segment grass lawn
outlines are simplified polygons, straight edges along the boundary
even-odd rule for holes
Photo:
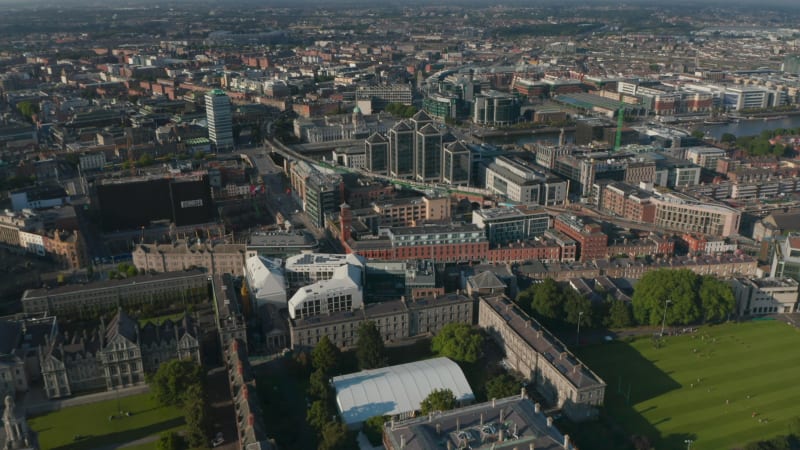
[[[692,439],[692,450],[724,450],[743,446],[749,442],[799,430],[792,430],[791,420],[800,416],[797,400],[800,396],[797,376],[800,371],[800,354],[795,350],[800,342],[800,331],[779,321],[761,321],[705,327],[691,335],[666,337],[662,348],[657,348],[649,337],[629,343],[618,342],[581,348],[577,352],[580,358],[608,383],[605,401],[607,415],[630,435],[638,434],[647,436],[658,450],[681,450],[686,448],[686,439]],[[583,448],[593,448],[592,443],[587,442]],[[630,391],[630,403],[625,399]]]
[[[172,407],[159,407],[149,393],[121,398],[119,402],[122,410],[131,412],[131,417],[115,418],[112,422],[108,419],[110,415],[117,414],[117,399],[86,405],[76,406],[33,418],[29,420],[31,428],[39,433],[40,448],[67,450],[97,449],[112,444],[122,444],[152,435],[182,428],[185,423],[180,409]],[[82,439],[75,441],[74,435],[82,435]]]

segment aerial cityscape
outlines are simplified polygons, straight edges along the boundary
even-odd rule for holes
[[[493,2],[231,1],[62,2],[1,0],[0,13],[0,447],[4,450],[456,450],[800,450],[800,303],[800,4],[793,2]]]

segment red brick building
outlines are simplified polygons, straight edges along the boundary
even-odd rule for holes
[[[607,244],[608,238],[601,230],[600,225],[593,223],[585,223],[581,218],[564,214],[561,214],[554,219],[554,228],[577,242],[579,261],[588,261],[596,259],[605,259],[607,252]]]

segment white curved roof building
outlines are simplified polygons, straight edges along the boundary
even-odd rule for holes
[[[329,314],[341,311],[350,311],[361,308],[363,304],[363,291],[361,283],[363,268],[355,265],[345,264],[332,270],[332,276],[328,279],[324,279],[299,288],[289,301],[288,307],[291,318],[295,319],[323,314]]]
[[[280,260],[267,258],[259,256],[253,256],[246,260],[244,270],[251,297],[255,299],[257,307],[267,303],[275,304],[280,307],[285,307],[287,303],[286,289],[286,285]]]
[[[447,358],[442,357],[360,372],[334,377],[332,380],[336,393],[337,408],[346,425],[358,424],[374,416],[381,415],[398,416],[402,419],[408,417],[415,411],[420,409],[420,403],[435,389],[450,389],[459,403],[471,403],[475,398],[463,372],[455,362]]]

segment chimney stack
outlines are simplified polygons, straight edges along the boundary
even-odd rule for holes
[[[534,404],[534,409],[537,414],[541,412],[541,406],[538,402]]]
[[[551,428],[553,424],[553,420],[551,416],[550,418],[548,415],[546,423],[548,428]]]
[[[570,447],[570,439],[569,435],[564,435],[564,448],[568,450]]]
[[[405,437],[406,436],[402,435],[400,437],[400,449],[404,449],[405,447]],[[566,444],[566,441],[565,442]]]

